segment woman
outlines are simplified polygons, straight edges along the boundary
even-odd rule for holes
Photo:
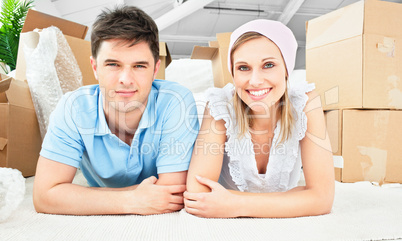
[[[268,20],[255,20],[241,26],[232,33],[228,53],[228,66],[235,85],[229,84],[222,89],[214,88],[209,90],[206,96],[209,102],[205,111],[201,128],[194,148],[187,179],[187,190],[184,194],[186,212],[203,217],[294,217],[326,214],[331,211],[334,195],[334,173],[331,149],[326,130],[324,117],[319,96],[313,92],[314,85],[303,81],[291,82],[288,78],[294,69],[297,43],[292,31],[280,22]],[[303,166],[305,186],[297,186],[301,172]]]

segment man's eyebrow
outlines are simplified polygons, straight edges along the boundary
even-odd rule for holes
[[[143,61],[136,61],[132,63],[135,65],[149,65],[149,61],[145,61],[145,60]],[[103,62],[106,63],[113,63],[120,62],[119,60],[113,59],[107,59]]]
[[[112,62],[120,62],[118,60],[112,59],[107,59],[103,62],[107,63]]]
[[[139,65],[149,65],[149,61],[135,61],[134,64]]]

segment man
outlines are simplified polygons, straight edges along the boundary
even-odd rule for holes
[[[185,190],[186,176],[193,146],[199,129],[195,103],[190,91],[175,83],[162,80],[154,80],[160,66],[159,53],[158,30],[154,21],[139,8],[125,6],[101,13],[93,26],[91,38],[92,49],[91,64],[99,85],[85,86],[63,96],[50,118],[48,130],[43,143],[38,163],[34,186],[33,198],[36,211],[46,213],[82,215],[117,214],[154,214],[171,212],[183,209],[183,199],[182,194]],[[72,184],[77,168],[81,169],[91,187],[86,187]]]

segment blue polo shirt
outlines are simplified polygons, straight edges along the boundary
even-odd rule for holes
[[[106,120],[103,109],[102,96],[99,85],[85,86],[64,95],[51,115],[47,132],[42,145],[40,155],[48,159],[81,169],[90,186],[101,187],[124,187],[134,185],[153,175],[157,177],[159,173],[167,173],[184,171],[188,169],[193,147],[199,128],[196,105],[192,93],[184,87],[174,82],[162,80],[155,80],[149,95],[147,105],[130,146],[111,133]]]

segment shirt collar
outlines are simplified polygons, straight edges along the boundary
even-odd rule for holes
[[[150,92],[148,98],[147,104],[144,112],[141,118],[138,129],[145,129],[150,127],[155,123],[156,119],[156,107],[157,89],[152,85],[151,91]],[[95,135],[104,135],[111,134],[111,132],[108,126],[103,108],[103,98],[100,89],[98,89],[99,93],[98,102],[98,115],[95,132]]]
[[[98,91],[99,91],[98,100],[98,116],[96,126],[95,135],[104,135],[111,134],[111,132],[108,126],[103,108],[103,100],[102,93],[99,88]]]
[[[150,127],[155,123],[156,119],[156,102],[157,92],[156,88],[152,85],[152,87],[148,97],[147,105],[145,110],[140,121],[138,129],[145,129]]]

